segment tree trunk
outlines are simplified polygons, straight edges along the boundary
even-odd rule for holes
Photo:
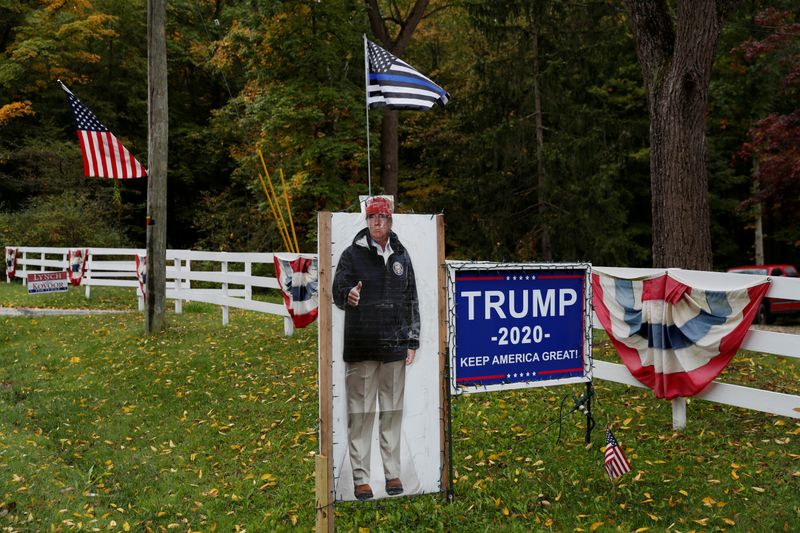
[[[384,109],[383,114],[383,118],[381,136],[381,183],[384,194],[392,195],[397,199],[398,190],[399,168],[399,111]]]
[[[148,168],[146,236],[147,263],[145,329],[148,334],[159,332],[164,328],[166,276],[167,192],[168,116],[166,42],[165,23],[166,14],[165,0],[148,0]]]
[[[664,0],[652,1],[625,0],[647,91],[650,120],[652,239],[653,266],[711,270],[712,256],[706,156],[705,120],[708,108],[708,90],[716,45],[725,15],[736,0],[678,0],[674,22]]]
[[[540,76],[539,53],[539,33],[538,26],[533,29],[532,41],[533,45],[533,79],[534,101],[534,117],[536,144],[537,172],[537,197],[540,229],[540,236],[539,240],[541,260],[548,262],[553,261],[550,239],[550,230],[547,215],[548,200],[547,195],[547,178],[544,163],[544,153],[543,124],[541,108],[541,97],[539,80]]]
[[[762,205],[760,201],[755,207],[755,232],[754,236],[755,258],[755,264],[761,265],[766,264],[763,243],[763,228]]]

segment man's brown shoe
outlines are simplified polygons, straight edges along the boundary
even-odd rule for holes
[[[386,481],[386,485],[385,487],[387,494],[391,496],[396,495],[402,494],[404,490],[401,480],[399,478],[395,478]]]
[[[361,501],[373,498],[373,493],[371,488],[369,484],[361,484],[355,486],[354,493],[356,499]]]

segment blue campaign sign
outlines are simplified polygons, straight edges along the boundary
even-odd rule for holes
[[[490,269],[480,264],[450,264],[451,323],[454,330],[451,334],[451,384],[454,392],[469,392],[539,386],[586,381],[590,380],[588,360],[591,342],[589,264],[558,265],[510,264],[494,266]]]

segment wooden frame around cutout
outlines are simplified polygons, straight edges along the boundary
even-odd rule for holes
[[[319,288],[319,325],[319,453],[321,457],[317,463],[317,531],[333,531],[335,494],[333,460],[333,366],[334,362],[333,345],[333,305],[331,289],[333,280],[332,225],[333,213],[321,212],[318,216]],[[446,345],[447,341],[446,277],[444,243],[444,220],[442,215],[434,215],[436,236],[436,287],[438,331],[436,337],[438,354],[440,414],[439,412],[441,472],[439,492],[450,493],[449,442],[449,430],[447,426],[449,410],[449,391],[445,373],[447,361]]]

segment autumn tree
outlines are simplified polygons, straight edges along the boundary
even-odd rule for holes
[[[665,0],[649,1],[625,0],[646,89],[650,120],[651,205],[653,232],[653,266],[710,270],[712,266],[708,182],[706,163],[707,152],[705,130],[708,107],[708,93],[717,42],[724,20],[737,0],[678,0],[673,13]]]
[[[764,92],[770,94],[778,103],[766,117],[762,115],[747,132],[747,140],[736,155],[737,160],[752,161],[753,193],[743,206],[757,206],[758,216],[764,211],[768,218],[781,222],[773,224],[771,236],[795,249],[800,248],[800,226],[797,215],[800,205],[800,109],[797,105],[797,97],[800,92],[800,24],[791,10],[781,10],[771,6],[757,13],[754,22],[756,27],[767,32],[762,38],[749,38],[733,51],[747,65],[745,72],[750,75],[769,80],[773,90],[767,87]],[[757,230],[756,250],[761,244],[758,240],[761,236]],[[761,210],[762,204],[769,209]],[[763,244],[760,250],[763,259]]]

